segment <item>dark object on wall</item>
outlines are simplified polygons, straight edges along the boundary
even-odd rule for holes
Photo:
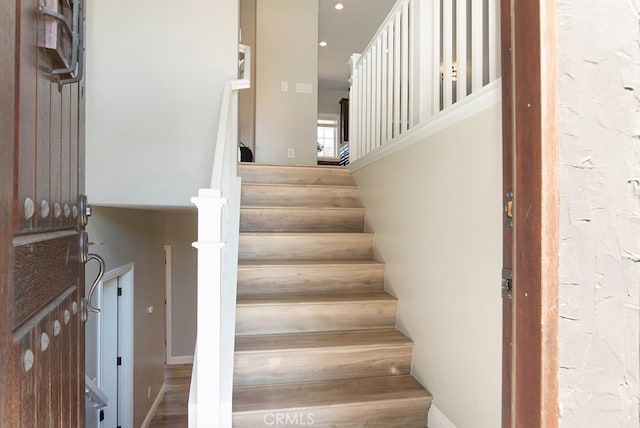
[[[254,157],[251,149],[244,144],[244,143],[240,142],[240,158],[241,162],[254,162]]]
[[[345,143],[349,141],[349,98],[342,98],[340,101],[340,126],[339,133],[340,145],[344,145]]]

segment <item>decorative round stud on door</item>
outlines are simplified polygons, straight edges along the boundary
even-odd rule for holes
[[[33,217],[35,213],[35,206],[34,201],[30,198],[26,198],[24,202],[24,215],[26,220],[31,220]]]
[[[54,336],[58,336],[60,334],[62,327],[60,321],[56,320],[55,319],[53,326],[53,332]]]
[[[65,218],[69,218],[71,214],[71,208],[68,203],[65,203],[63,209],[64,216]]]
[[[71,315],[68,309],[65,309],[64,312],[63,318],[64,324],[68,324],[70,320],[71,316]]]
[[[50,342],[48,334],[45,332],[43,332],[40,337],[40,348],[43,352],[47,350]]]
[[[53,215],[55,219],[59,219],[60,218],[62,213],[62,209],[59,203],[57,202],[55,202],[53,206]]]
[[[42,200],[40,207],[40,217],[44,219],[48,217],[50,212],[50,208],[49,204],[46,200]]]
[[[23,357],[23,367],[26,373],[27,372],[33,367],[34,363],[34,356],[33,352],[29,349],[27,349],[24,354]]]

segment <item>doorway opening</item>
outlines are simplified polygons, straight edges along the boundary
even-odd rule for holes
[[[133,401],[133,316],[134,265],[130,264],[106,272],[98,287],[95,297],[95,305],[101,312],[90,314],[91,327],[88,323],[88,333],[95,335],[94,347],[95,363],[91,361],[91,352],[87,352],[87,366],[94,365],[95,382],[108,399],[108,405],[101,410],[87,409],[87,427],[133,427],[133,413],[131,405]]]

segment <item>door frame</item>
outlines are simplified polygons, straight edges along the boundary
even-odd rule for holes
[[[503,381],[502,428],[521,427],[558,427],[558,346],[559,186],[557,123],[557,34],[556,19],[557,5],[554,0],[537,0],[525,2],[502,0],[501,16],[502,30],[503,92],[503,179],[505,192],[514,190],[513,229],[504,228],[504,264],[513,270],[513,300],[503,302]]]
[[[118,282],[118,287],[122,289],[122,294],[118,298],[118,354],[122,359],[122,363],[119,369],[118,396],[118,410],[122,410],[122,414],[118,413],[118,418],[124,427],[133,427],[133,341],[133,315],[134,277],[134,262],[129,264],[107,271],[98,285],[97,302],[97,307],[101,307],[104,287],[104,283],[116,278],[121,279],[123,283]],[[101,334],[102,321],[98,316],[97,329],[97,343],[99,348],[102,339]],[[101,353],[97,352],[97,362],[98,374],[100,371]]]

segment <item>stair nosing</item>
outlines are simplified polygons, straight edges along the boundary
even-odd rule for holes
[[[343,171],[346,173],[350,174],[350,171],[348,167],[333,165],[315,165],[297,164],[275,163],[267,163],[245,162],[239,162],[238,165],[245,166],[255,167],[260,168],[261,166],[270,167],[300,168],[313,169],[337,169]]]
[[[358,349],[367,350],[382,350],[399,348],[414,347],[414,343],[406,342],[407,343],[391,344],[387,344],[381,343],[377,344],[357,345],[349,345],[321,346],[315,347],[293,348],[284,348],[261,350],[260,349],[254,350],[248,350],[234,351],[238,354],[244,355],[259,354],[284,353],[292,353],[314,351]],[[240,335],[240,337],[248,337],[248,335]]]
[[[343,236],[353,236],[372,237],[376,235],[374,233],[364,232],[318,232],[314,231],[292,232],[275,232],[263,231],[261,232],[240,232],[240,236],[267,236],[271,235],[284,236],[297,236],[301,235],[322,236],[330,236],[334,235]]]
[[[357,191],[358,186],[354,185],[334,184],[307,184],[285,183],[274,183],[252,182],[242,182],[242,186],[272,187],[276,186],[281,187],[297,187],[304,188],[302,187],[313,188],[327,188],[338,189],[353,190]]]
[[[309,409],[309,410],[325,408],[340,408],[350,406],[380,402],[396,402],[433,400],[433,396],[428,393],[423,396],[388,398],[383,398],[368,400],[357,400],[345,402],[309,405],[302,405],[295,407],[279,407],[251,410],[232,410],[232,414],[241,415],[259,414],[273,410],[277,410],[279,412],[290,412],[302,409]],[[246,386],[239,386],[233,388],[243,388]]]
[[[399,300],[382,289],[381,291],[359,292],[319,292],[315,293],[303,292],[267,293],[249,293],[238,295],[236,302],[237,306],[247,307],[256,306],[283,306],[295,304],[311,305],[334,304],[339,304],[365,302],[372,303],[376,302],[383,303],[396,302]],[[305,297],[311,298],[313,296],[317,296],[321,298],[324,296],[336,298],[329,300],[302,300]],[[294,296],[302,298],[301,300],[289,301],[278,301],[285,296]],[[252,296],[261,298],[261,301],[251,301]],[[340,297],[348,297],[353,296],[354,298],[341,301]]]
[[[258,205],[243,205],[240,210],[252,210],[256,209],[265,210],[265,209],[272,210],[280,209],[281,210],[308,210],[319,211],[333,210],[346,211],[354,211],[365,212],[366,209],[362,207],[344,207],[322,206],[278,206],[270,205],[266,206]]]
[[[358,403],[362,404],[379,402],[400,401],[429,400],[433,399],[432,394],[425,388],[410,374],[403,375],[379,376],[366,378],[314,381],[305,381],[265,385],[250,385],[234,386],[234,392],[243,390],[275,388],[286,388],[287,386],[306,385],[310,386],[323,384],[328,385],[332,383],[345,384],[351,380],[360,382],[368,380],[370,381],[379,380],[398,380],[409,379],[419,385],[422,389],[408,389],[403,391],[409,391],[412,395],[408,397],[376,397],[369,395],[372,399],[368,400],[362,400],[362,394],[347,396],[348,400],[338,403],[324,402],[326,403],[303,404],[295,405],[295,403],[290,403],[289,407],[273,407],[265,408],[264,405],[258,409],[233,410],[233,414],[249,414],[262,412],[277,408],[278,410],[295,409],[306,408],[304,409],[335,407],[351,406]]]
[[[305,352],[313,350],[320,351],[320,350],[357,349],[387,349],[409,347],[413,347],[414,343],[405,335],[394,327],[388,328],[380,328],[315,332],[297,333],[264,334],[244,335],[236,336],[242,341],[249,342],[257,338],[268,339],[275,342],[284,337],[327,336],[335,334],[337,340],[339,336],[346,336],[373,333],[391,333],[395,336],[397,341],[393,342],[387,338],[379,340],[372,340],[369,343],[359,344],[351,342],[340,344],[325,345],[319,344],[294,347],[285,343],[277,348],[263,349],[256,348],[250,349],[239,349],[237,341],[235,353],[245,355],[263,353],[292,352]]]
[[[337,266],[349,266],[368,265],[380,267],[384,267],[385,263],[373,259],[353,260],[341,260],[309,259],[258,259],[256,260],[246,259],[238,261],[238,268],[246,269],[253,268],[269,268],[292,267],[313,267],[322,266],[326,267]]]

